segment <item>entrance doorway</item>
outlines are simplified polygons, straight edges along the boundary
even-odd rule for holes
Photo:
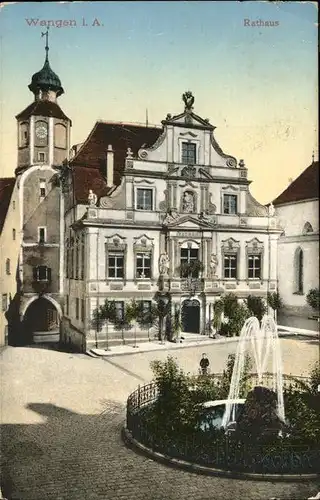
[[[192,300],[188,299],[183,302],[182,307],[181,317],[182,321],[182,331],[190,333],[200,333],[200,304],[198,300],[194,299]]]
[[[38,342],[53,342],[59,333],[59,314],[54,304],[45,298],[41,297],[30,304],[25,314],[23,322],[23,327],[25,339],[27,343]]]

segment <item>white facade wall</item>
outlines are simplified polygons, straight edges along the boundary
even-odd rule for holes
[[[21,244],[22,235],[20,228],[20,220],[19,199],[17,183],[16,183],[13,190],[5,221],[0,236],[0,281],[1,299],[0,322],[0,346],[5,344],[7,340],[8,330],[8,322],[5,314],[8,309],[10,301],[10,296],[13,300],[17,291],[17,280],[16,280]],[[10,264],[9,274],[7,271],[7,261],[9,258]],[[4,306],[6,302],[7,307]]]
[[[64,287],[70,291],[70,302],[77,298],[85,301],[86,315],[84,322],[74,319],[74,306],[70,307],[69,319],[75,327],[86,334],[87,346],[93,346],[106,336],[105,330],[97,334],[91,323],[93,311],[107,299],[127,302],[131,300],[152,300],[158,290],[170,293],[172,306],[191,298],[200,303],[199,333],[204,333],[207,320],[212,317],[212,305],[222,294],[232,292],[242,299],[251,294],[266,297],[268,291],[275,291],[277,287],[277,241],[281,231],[276,218],[266,216],[265,208],[258,204],[255,213],[248,213],[248,185],[246,169],[237,163],[235,159],[222,153],[212,137],[212,132],[203,121],[193,127],[181,126],[184,117],[178,117],[176,127],[173,119],[165,125],[162,137],[151,148],[141,148],[136,157],[128,154],[122,182],[110,197],[101,198],[98,206],[78,206],[76,210],[78,230],[85,232],[85,280],[68,279]],[[180,249],[190,246],[199,249],[199,258],[204,265],[204,271],[200,275],[200,288],[195,289],[192,296],[186,286],[186,281],[180,278]],[[109,246],[117,244],[125,252],[125,279],[109,278],[107,270],[107,253]],[[135,246],[143,249],[143,244],[152,256],[152,269],[151,278],[137,278],[135,274]],[[238,270],[236,278],[228,279],[224,277],[224,254],[231,243],[237,254]],[[258,247],[262,262],[261,277],[254,279],[248,278],[248,253],[252,253],[252,247]],[[192,175],[185,175],[183,169],[190,166],[182,163],[182,143],[189,141],[196,145],[196,163],[191,166]],[[137,189],[147,189],[152,191],[152,210],[142,210],[137,207]],[[224,194],[237,196],[237,211],[233,214],[224,214]],[[159,266],[160,255],[165,252],[169,255],[170,264],[168,274],[159,282],[160,273]],[[191,211],[184,209],[183,198],[186,191],[192,192],[194,205]],[[214,275],[209,263],[214,253],[218,262]],[[71,209],[66,219],[66,227],[71,224],[74,213]],[[111,327],[111,335],[117,335]]]
[[[284,233],[280,238],[278,242],[278,274],[279,292],[283,300],[284,305],[289,313],[307,315],[311,313],[306,301],[306,296],[310,289],[319,287],[319,200],[307,200],[276,207],[276,212],[279,220],[284,229]],[[299,293],[298,286],[298,268],[297,255],[300,249],[303,251],[303,291]],[[311,224],[313,232],[306,232],[307,227],[306,223]]]

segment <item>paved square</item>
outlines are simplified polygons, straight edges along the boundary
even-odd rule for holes
[[[124,421],[126,396],[139,385],[149,381],[152,376],[149,364],[152,359],[165,359],[169,353],[174,355],[185,370],[196,373],[203,346],[175,350],[135,354],[102,359],[33,348],[7,348],[2,352],[1,373],[1,446],[2,482],[3,493],[10,500],[82,500],[115,499],[172,500],[269,499],[273,497],[284,499],[303,499],[316,494],[320,487],[317,483],[284,483],[256,482],[201,476],[159,464],[126,448],[121,440],[120,431]],[[297,375],[307,374],[310,365],[318,358],[317,341],[308,340],[282,339],[281,343],[285,372]],[[229,352],[234,352],[237,343],[211,344],[205,348],[211,363],[212,371],[222,371]]]

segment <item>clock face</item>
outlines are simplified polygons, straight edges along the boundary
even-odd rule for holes
[[[43,139],[47,136],[48,132],[46,127],[44,126],[40,126],[36,128],[36,136],[41,139]]]

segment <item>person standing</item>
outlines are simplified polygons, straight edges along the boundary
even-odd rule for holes
[[[204,375],[208,373],[209,364],[210,364],[208,359],[206,353],[203,353],[200,362],[200,367],[202,375]]]

